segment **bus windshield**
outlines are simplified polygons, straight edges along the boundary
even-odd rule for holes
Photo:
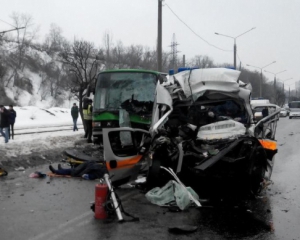
[[[157,75],[153,73],[135,72],[108,72],[106,73],[102,73],[98,75],[97,83],[95,88],[94,109],[95,111],[112,110],[125,109],[130,112],[143,113],[147,110],[152,111],[157,79]]]
[[[291,102],[288,104],[290,109],[291,109],[295,108],[300,109],[300,101],[295,101]]]

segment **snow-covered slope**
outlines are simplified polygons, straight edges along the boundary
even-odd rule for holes
[[[13,54],[16,54],[17,43],[3,41],[0,45],[0,52],[3,63],[7,70],[3,78],[1,83],[7,96],[14,102],[16,106],[35,106],[43,108],[50,108],[56,106],[65,108],[69,108],[74,101],[71,94],[69,92],[55,86],[60,80],[61,75],[55,76],[47,75],[46,71],[51,72],[59,72],[63,75],[62,64],[55,53],[50,56],[47,52],[30,47],[26,48],[25,61],[25,67],[22,69],[16,67],[17,63],[13,60]],[[16,84],[15,75],[18,75],[18,79],[24,79],[33,87],[31,92],[24,90],[27,88],[21,88]],[[58,88],[59,93],[54,97],[53,91],[57,91]]]

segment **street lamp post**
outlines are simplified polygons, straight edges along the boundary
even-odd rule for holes
[[[248,66],[260,69],[261,71],[260,78],[261,76],[260,83],[260,97],[262,97],[262,80],[263,82],[262,70],[267,67],[271,65],[272,64],[276,63],[276,61],[274,61],[262,67],[253,66],[253,65],[246,64],[246,66]]]
[[[279,72],[275,73],[265,70],[264,71],[266,72],[274,75],[274,93],[275,97],[274,95],[275,105],[277,102],[277,98],[276,83],[276,77],[277,75],[286,71],[288,70],[283,70]]]
[[[290,86],[294,84],[293,82],[292,84],[288,84],[289,88],[289,93],[288,102],[290,102]]]
[[[274,86],[276,86],[276,77],[277,75],[286,71],[288,70],[285,70],[275,73],[265,70],[264,71],[266,72],[274,75]]]
[[[284,89],[284,82],[288,81],[293,79],[294,78],[290,78],[286,79],[282,81],[283,85],[283,91]]]
[[[227,37],[234,39],[234,67],[236,70],[236,52],[237,54],[236,40],[237,38],[249,32],[250,31],[255,29],[255,27],[254,27],[249,30],[235,37],[230,36],[223,34],[222,34],[215,32],[216,35]]]

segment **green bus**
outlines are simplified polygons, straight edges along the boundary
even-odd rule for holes
[[[115,70],[107,70],[99,73],[93,90],[94,94],[93,115],[93,135],[94,143],[102,143],[102,129],[106,128],[129,127],[149,130],[151,119],[153,103],[155,95],[156,84],[165,80],[166,74],[154,71],[137,69],[119,69]]]

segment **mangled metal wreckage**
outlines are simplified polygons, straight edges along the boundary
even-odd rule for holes
[[[106,159],[115,159],[119,163],[130,155],[135,156],[142,156],[139,161],[148,162],[147,184],[149,189],[156,186],[162,186],[172,177],[160,167],[172,168],[184,184],[192,187],[201,197],[224,196],[228,195],[249,196],[257,194],[264,186],[266,181],[270,179],[277,147],[275,139],[275,132],[279,111],[254,124],[252,111],[250,105],[251,86],[239,81],[240,72],[235,70],[222,68],[213,69],[197,69],[184,71],[169,77],[169,83],[157,83],[155,99],[153,104],[152,121],[148,137],[148,141],[144,130],[125,128],[125,130],[141,134],[130,142],[138,140],[137,151],[125,156],[116,155],[112,149],[112,144],[108,136],[113,131],[120,131],[120,129],[105,130],[103,136]]]

